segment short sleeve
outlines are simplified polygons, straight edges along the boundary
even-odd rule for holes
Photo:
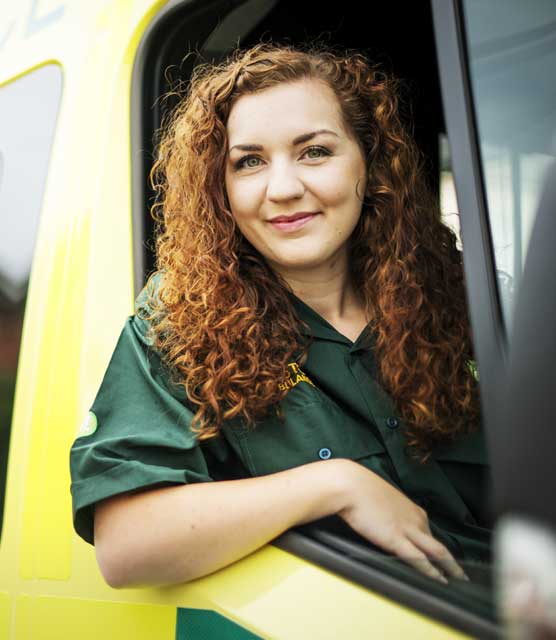
[[[87,417],[70,450],[71,489],[74,529],[88,543],[94,544],[94,504],[102,499],[125,492],[147,487],[212,481],[203,452],[190,428],[193,412],[170,385],[160,358],[152,348],[145,305],[146,293],[144,288],[137,300],[134,315],[126,319],[98,392]]]

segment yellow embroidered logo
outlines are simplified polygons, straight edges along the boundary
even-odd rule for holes
[[[288,390],[292,388],[301,382],[305,382],[315,386],[308,376],[302,371],[297,363],[293,362],[288,364],[288,375],[284,382],[279,383],[279,390]]]

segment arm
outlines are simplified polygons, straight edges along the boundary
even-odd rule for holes
[[[192,580],[217,570],[251,553],[293,526],[321,518],[339,511],[345,504],[345,489],[340,468],[351,461],[336,459],[316,462],[266,476],[236,480],[183,485],[119,495],[99,502],[95,510],[95,546],[98,564],[107,583],[115,588],[153,584],[169,584]]]
[[[445,547],[432,537],[425,512],[375,473],[348,459],[319,461],[261,477],[177,486],[115,496],[98,503],[95,518],[95,546],[99,565],[107,583],[114,587],[177,583],[192,580],[218,570],[258,549],[291,527],[336,514],[343,518],[355,531],[387,551],[394,553],[425,574],[444,582],[446,578],[428,561],[429,556],[435,558],[449,574],[464,578],[463,572]]]

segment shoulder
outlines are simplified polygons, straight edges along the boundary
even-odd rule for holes
[[[139,338],[146,344],[150,346],[153,344],[153,324],[159,320],[163,314],[163,305],[160,299],[159,293],[164,274],[160,271],[156,271],[149,276],[145,285],[136,298],[134,305],[134,314],[132,317],[132,325]]]
[[[145,285],[138,295],[135,301],[135,314],[143,314],[148,313],[153,309],[159,305],[160,301],[159,297],[159,293],[163,280],[165,274],[161,271],[155,271],[149,276]]]

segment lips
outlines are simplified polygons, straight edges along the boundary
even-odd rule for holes
[[[315,218],[319,212],[298,212],[290,216],[279,216],[270,220],[269,221],[272,226],[282,232],[294,232],[308,224]]]
[[[279,216],[271,219],[270,222],[274,223],[281,222],[286,222],[284,223],[292,222],[301,218],[304,218],[315,215],[319,212],[297,212],[289,216]]]

